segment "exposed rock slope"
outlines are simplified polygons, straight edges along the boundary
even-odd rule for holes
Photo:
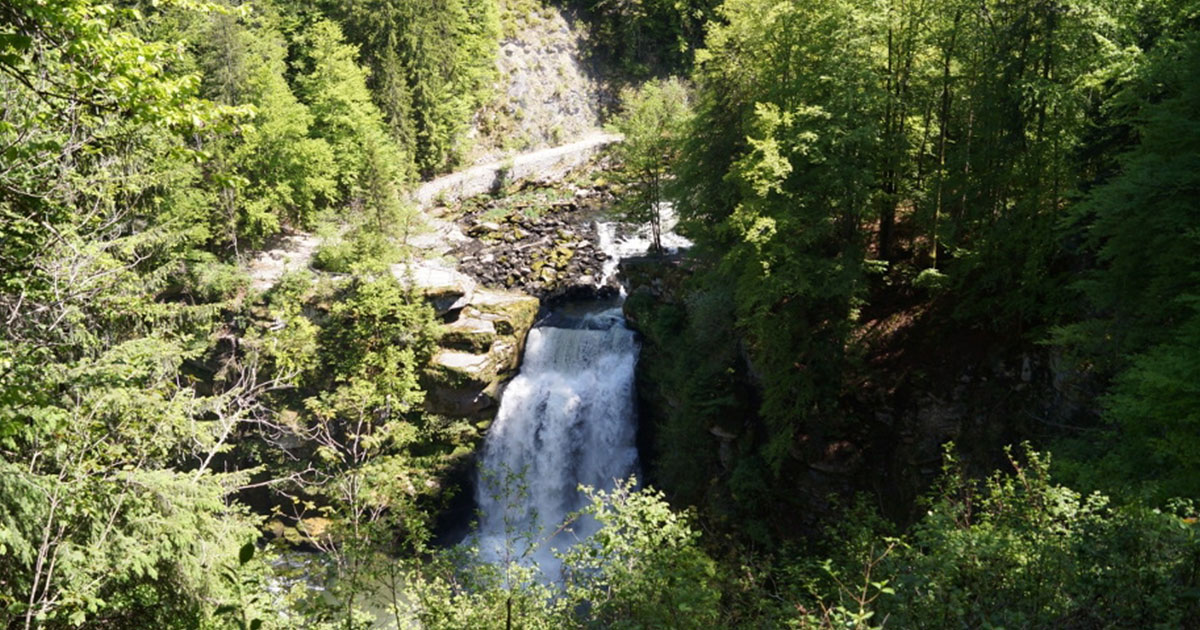
[[[454,251],[461,270],[486,286],[518,289],[546,300],[575,297],[587,297],[606,290],[603,286],[604,270],[608,255],[601,250],[595,220],[613,199],[606,187],[584,187],[528,182],[521,189],[501,198],[482,197],[464,202],[460,227],[473,238],[459,244]]]
[[[576,28],[557,7],[543,6],[540,11],[532,11],[519,16],[520,23],[513,34],[502,42],[497,58],[498,82],[496,99],[476,115],[474,162],[479,163],[499,159],[514,152],[556,146],[587,135],[601,126],[604,109],[610,98],[602,83],[596,80],[583,60],[581,50],[586,31]]]

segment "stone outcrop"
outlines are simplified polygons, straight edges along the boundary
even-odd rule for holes
[[[652,255],[622,259],[618,265],[619,277],[629,297],[623,305],[623,311],[629,325],[637,330],[647,313],[659,304],[681,302],[685,294],[684,287],[692,272],[687,258],[678,254],[656,256]]]
[[[476,288],[476,281],[469,276],[458,271],[451,266],[432,260],[423,260],[393,265],[391,270],[396,279],[406,286],[411,283],[429,302],[440,317],[454,311],[460,310],[470,302]]]
[[[476,114],[471,136],[473,143],[470,160],[476,162],[500,159],[505,152],[531,150],[559,144],[570,138],[579,138],[600,127],[605,110],[613,104],[612,94],[602,81],[598,81],[585,61],[586,29],[576,27],[554,3],[541,3],[540,10],[514,16],[512,27],[501,43],[496,60],[497,78],[493,99]]]
[[[305,233],[296,232],[282,234],[272,240],[267,248],[257,253],[248,263],[247,272],[251,280],[251,285],[254,290],[264,291],[275,285],[282,276],[289,272],[307,269],[314,253],[320,243],[320,239],[314,235]]]
[[[670,302],[678,301],[684,293],[684,284],[692,273],[691,261],[681,254],[670,254],[650,255],[623,258],[618,264],[618,272],[622,283],[628,292],[643,291],[649,293],[659,300]]]
[[[540,303],[537,298],[521,293],[480,288],[473,291],[469,302],[459,309],[449,313],[439,349],[423,373],[422,384],[427,391],[426,408],[431,412],[454,417],[485,419],[494,415],[503,385],[517,372],[526,335],[535,322]]]

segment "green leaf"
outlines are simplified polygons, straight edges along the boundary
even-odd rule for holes
[[[254,543],[250,542],[242,546],[239,553],[239,563],[244,565],[252,559],[255,551]]]
[[[28,50],[33,40],[29,36],[11,33],[4,33],[0,35],[0,47],[8,48],[20,51]]]

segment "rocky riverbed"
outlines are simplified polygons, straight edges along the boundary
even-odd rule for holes
[[[619,290],[614,280],[604,278],[604,264],[608,256],[601,248],[596,222],[613,203],[613,194],[608,185],[603,183],[581,187],[573,185],[555,186],[535,182],[522,184],[521,189],[503,197],[482,196],[464,202],[459,225],[470,239],[461,243],[452,253],[458,261],[459,270],[471,276],[484,286],[519,290],[548,302],[610,294]]]

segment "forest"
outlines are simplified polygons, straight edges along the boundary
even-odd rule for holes
[[[0,626],[15,629],[715,628],[876,629],[941,628],[1200,628],[1200,254],[1200,70],[1200,1],[1178,0],[7,0],[0,4],[0,566]],[[648,227],[653,251],[673,228],[693,245],[684,252],[650,254],[626,269],[624,314],[641,343],[636,372],[638,476],[580,490],[581,502],[558,531],[596,530],[559,554],[551,578],[530,557],[542,531],[522,531],[514,519],[535,480],[505,474],[490,488],[504,512],[503,558],[484,560],[469,543],[447,544],[447,515],[459,510],[490,419],[437,410],[429,363],[446,348],[476,345],[404,272],[441,220],[413,196],[423,183],[479,165],[510,144],[543,113],[524,112],[501,87],[522,33],[557,29],[581,34],[577,61],[595,83],[606,131],[621,137],[573,180],[575,200],[600,191],[614,199],[605,216]],[[472,231],[495,220],[518,241],[533,229],[494,213],[495,204],[538,205],[537,186],[507,180],[516,162],[506,152]],[[248,270],[257,255],[298,234],[318,240],[310,264],[264,285]],[[547,280],[565,274],[546,258],[530,270]],[[432,206],[474,211],[441,191]],[[569,88],[554,89],[553,103],[572,103]]]

